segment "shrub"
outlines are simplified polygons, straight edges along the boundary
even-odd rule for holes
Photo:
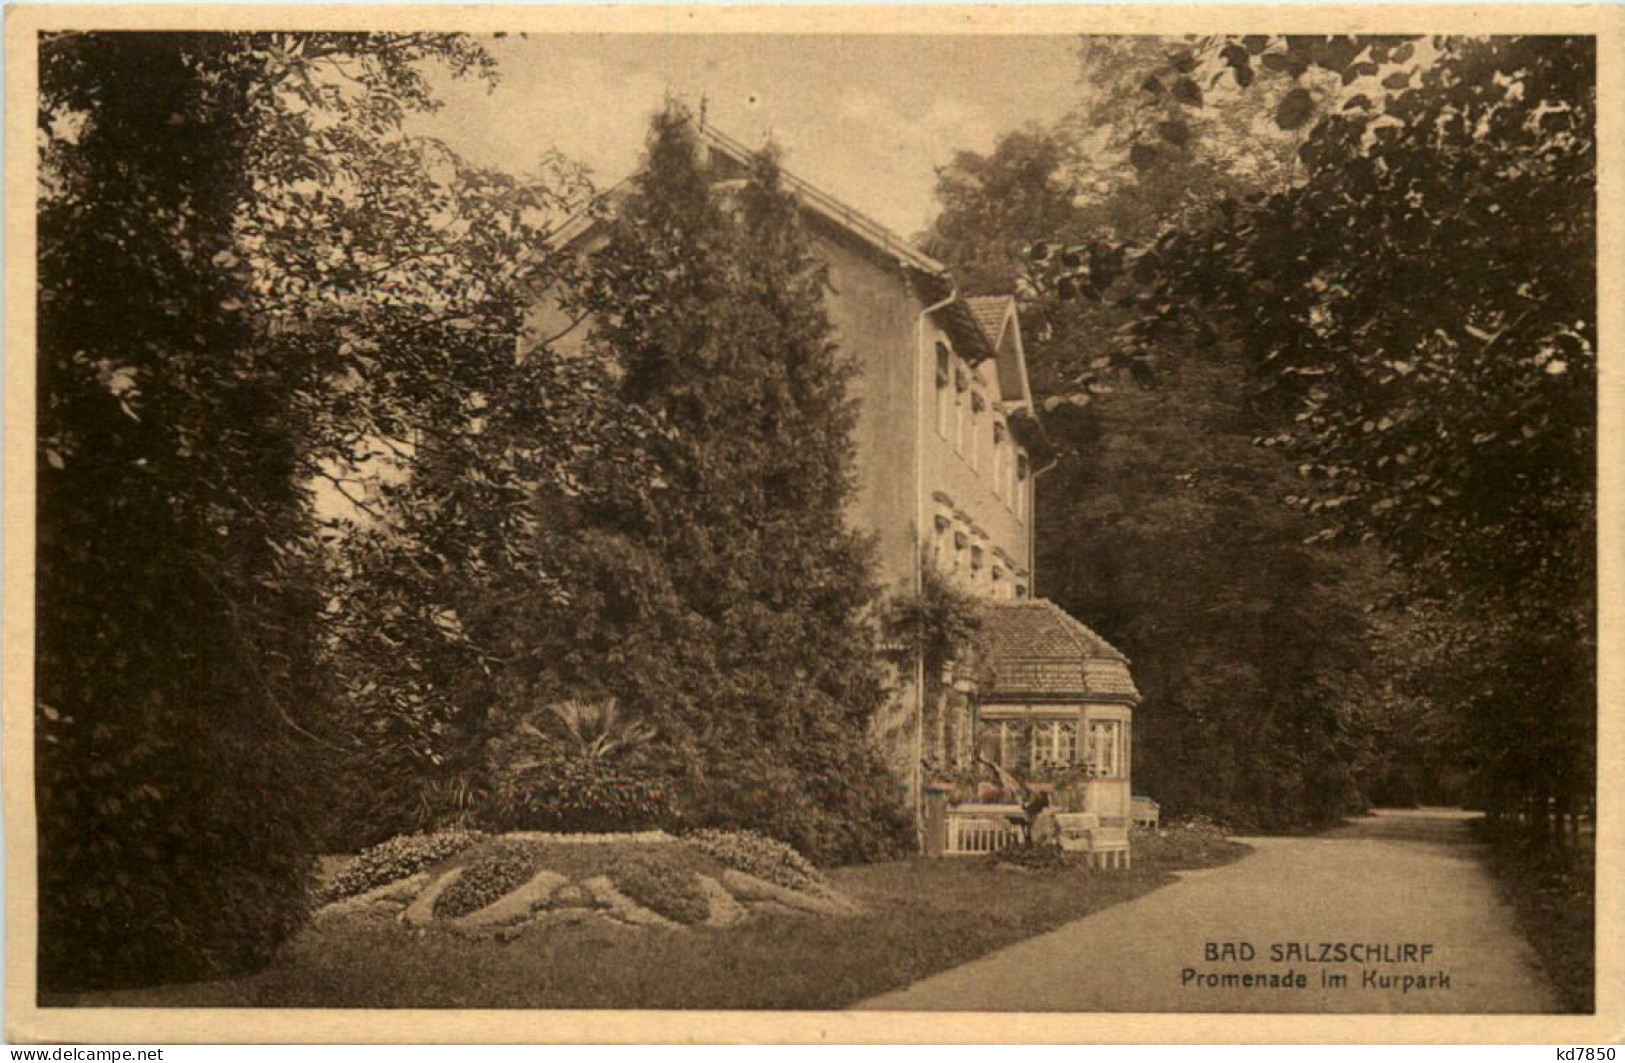
[[[1492,843],[1487,853],[1488,865],[1517,914],[1517,920],[1541,961],[1540,965],[1557,995],[1563,1011],[1587,1014],[1595,1009],[1595,891],[1596,887],[1595,850],[1589,845],[1569,847],[1546,839],[1535,842],[1517,825],[1478,820],[1473,832],[1482,840]]]
[[[708,828],[750,832],[784,842],[816,866],[832,866],[891,858],[911,850],[914,829],[897,781],[871,746],[861,746],[845,752],[803,749],[788,751],[769,747],[735,748],[726,764],[713,763],[703,779],[685,791],[685,820]]]
[[[477,832],[461,829],[453,829],[430,834],[397,837],[363,851],[351,860],[322,893],[322,900],[331,901],[362,893],[406,877],[426,867],[455,855],[471,846],[483,836]]]
[[[1205,816],[1197,816],[1153,830],[1135,828],[1130,831],[1131,845],[1136,859],[1148,862],[1167,862],[1179,865],[1199,866],[1235,848],[1235,844],[1228,841],[1224,828]]]
[[[495,846],[466,865],[460,877],[446,887],[435,902],[435,914],[441,918],[454,918],[480,910],[518,887],[534,875],[540,867],[543,849],[535,844],[512,843]]]
[[[828,888],[826,879],[814,866],[788,845],[751,831],[699,830],[685,836],[687,842],[722,864],[778,885],[797,890],[823,891]]]
[[[1074,869],[1080,866],[1057,844],[1036,844],[1031,846],[1010,846],[991,854],[989,860],[992,865],[1007,864],[1035,871],[1045,871]]]
[[[700,887],[693,872],[670,863],[650,858],[635,858],[618,862],[609,871],[609,877],[619,891],[642,906],[678,923],[689,924],[703,922],[710,914],[709,900]]]

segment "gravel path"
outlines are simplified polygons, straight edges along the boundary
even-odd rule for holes
[[[1553,1011],[1555,1006],[1508,907],[1501,902],[1460,811],[1427,809],[1366,816],[1328,834],[1306,838],[1246,838],[1257,851],[1228,866],[1182,874],[1179,882],[859,1005],[876,1010],[1523,1013]]]

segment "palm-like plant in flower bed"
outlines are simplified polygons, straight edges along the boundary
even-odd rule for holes
[[[613,698],[593,700],[570,699],[533,708],[490,743],[493,789],[480,801],[479,820],[493,830],[624,831],[658,826],[671,817],[670,800],[663,786],[634,769],[639,756],[656,736],[655,728],[622,711]]]
[[[658,734],[653,726],[622,713],[616,700],[612,697],[591,701],[568,699],[548,706],[548,712],[557,732],[573,744],[577,756],[591,767],[609,763],[619,755],[638,751],[647,746]]]

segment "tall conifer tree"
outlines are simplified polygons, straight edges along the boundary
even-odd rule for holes
[[[645,167],[595,262],[595,280],[582,299],[596,321],[592,342],[620,365],[622,398],[649,411],[658,427],[647,444],[664,489],[611,496],[564,548],[598,556],[599,575],[579,582],[603,590],[601,615],[572,625],[579,672],[652,713],[683,772],[695,815],[705,820],[761,828],[825,860],[877,855],[903,834],[897,793],[870,741],[869,722],[887,697],[870,614],[877,593],[870,545],[844,519],[853,486],[851,367],[837,349],[822,302],[826,271],[813,254],[772,152],[756,156],[743,180],[714,184],[687,114],[672,107],[655,120]],[[583,637],[602,639],[598,653],[582,652]]]

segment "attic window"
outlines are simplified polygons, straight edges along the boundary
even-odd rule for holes
[[[951,372],[952,352],[945,343],[938,341],[935,348],[936,352],[936,384],[938,388],[946,388],[950,381]]]

